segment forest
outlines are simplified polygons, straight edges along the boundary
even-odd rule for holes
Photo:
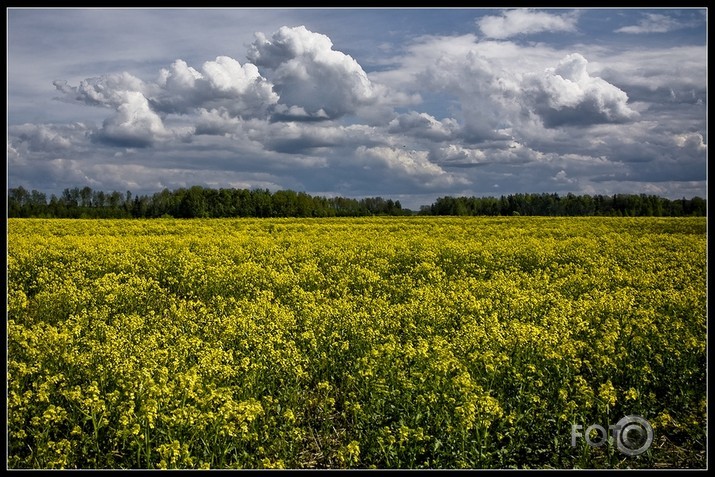
[[[184,218],[275,217],[343,217],[381,215],[390,216],[421,215],[474,216],[658,216],[703,216],[707,214],[706,200],[700,197],[673,199],[647,194],[584,195],[548,193],[523,193],[504,195],[497,197],[439,197],[433,204],[421,206],[418,212],[402,207],[400,201],[378,197],[357,198],[313,196],[305,192],[285,190],[209,188],[196,185],[189,188],[165,189],[148,196],[116,191],[109,192],[94,190],[88,186],[64,189],[60,196],[35,190],[29,191],[22,186],[8,189],[7,214],[9,218]]]

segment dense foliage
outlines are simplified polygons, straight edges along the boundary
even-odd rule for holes
[[[278,217],[345,217],[379,215],[411,215],[411,211],[402,209],[400,202],[379,197],[356,199],[337,197],[329,198],[288,190],[272,192],[266,189],[214,189],[197,186],[172,191],[165,189],[152,195],[133,195],[129,190],[124,194],[117,191],[110,193],[93,190],[88,186],[81,189],[77,187],[64,190],[60,197],[51,196],[48,203],[46,194],[34,190],[30,192],[21,187],[10,189],[8,195],[8,216],[19,218],[35,217],[44,218],[146,218],[169,217],[181,218]]]
[[[271,192],[266,189],[214,189],[197,186],[172,191],[165,189],[152,195],[134,195],[129,191],[123,194],[117,191],[108,193],[87,187],[66,189],[59,197],[52,195],[48,202],[46,194],[35,190],[29,192],[22,187],[12,188],[8,190],[8,216],[15,218],[144,218],[170,217],[181,218],[276,217],[347,217],[381,215],[397,216],[406,215],[438,215],[505,216],[509,215],[550,216],[706,216],[706,201],[699,197],[673,200],[654,195],[638,194],[616,194],[612,196],[597,195],[517,194],[497,197],[440,197],[431,206],[422,206],[419,212],[403,209],[400,201],[378,197],[355,199],[340,197],[327,198],[289,190]]]
[[[673,200],[655,195],[645,194],[583,195],[568,194],[564,196],[544,193],[545,194],[516,194],[499,197],[440,197],[430,206],[421,211],[429,215],[490,216],[502,215],[553,216],[629,216],[633,217],[648,216],[706,216],[706,201],[700,197]]]
[[[706,467],[706,224],[704,218],[543,218],[375,217],[344,219],[87,220],[9,219],[7,281],[8,467],[13,468],[601,468]],[[645,417],[654,429],[654,441],[646,452],[633,458],[619,453],[611,441],[602,447],[571,443],[571,425],[611,424],[632,413]]]

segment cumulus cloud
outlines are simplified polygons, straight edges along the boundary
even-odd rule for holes
[[[560,15],[529,9],[513,9],[505,12],[500,16],[486,16],[479,19],[477,23],[483,34],[490,38],[503,39],[519,35],[525,35],[543,32],[564,31],[575,31],[578,17],[576,12]]]
[[[272,85],[261,76],[256,66],[249,63],[242,65],[235,59],[225,56],[219,56],[213,61],[208,61],[203,64],[201,72],[188,65],[184,60],[178,59],[168,68],[162,68],[156,82],[145,82],[126,72],[85,79],[77,86],[71,86],[65,81],[60,80],[54,81],[55,88],[65,95],[65,100],[79,102],[90,105],[118,108],[127,98],[126,92],[138,92],[145,96],[154,110],[159,113],[176,113],[185,114],[201,108],[210,109],[222,107],[235,116],[265,114],[266,109],[278,101],[278,96],[272,89]]]
[[[463,121],[459,133],[462,139],[470,143],[476,143],[491,140],[509,140],[510,136],[503,131],[519,113],[521,106],[515,99],[519,93],[518,84],[512,80],[514,76],[495,65],[477,51],[470,51],[464,56],[444,56],[420,75],[421,82],[438,90],[448,92],[456,96],[459,100],[460,113]]]
[[[562,169],[552,177],[552,180],[559,183],[566,184],[573,184],[577,182],[577,180],[569,177],[565,170]]]
[[[66,100],[79,102],[94,106],[117,107],[123,104],[126,92],[132,91],[144,93],[147,87],[142,80],[126,72],[119,74],[110,74],[99,77],[88,78],[82,81],[75,87],[68,85],[66,81],[56,79],[53,83],[57,90],[65,94]]]
[[[647,13],[643,19],[639,21],[637,25],[632,25],[619,28],[614,32],[634,34],[659,33],[664,33],[684,27],[685,25],[678,21],[668,16],[660,14]]]
[[[482,166],[491,163],[482,149],[466,148],[457,144],[450,144],[444,147],[434,148],[430,153],[429,157],[432,162],[440,164],[443,167],[469,167]]]
[[[309,124],[303,124],[292,122],[274,123],[267,129],[261,131],[256,139],[261,139],[264,145],[267,149],[279,152],[299,152],[317,148],[321,148],[340,145],[344,140],[344,129],[336,127],[325,127]]]
[[[274,88],[280,96],[280,103],[286,106],[282,113],[294,111],[299,111],[298,117],[305,115],[315,118],[328,118],[332,119],[356,112],[359,108],[376,102],[376,92],[367,75],[358,62],[348,55],[333,49],[333,43],[327,36],[307,30],[303,25],[292,28],[283,26],[268,39],[263,33],[256,33],[256,38],[249,48],[247,56],[255,65],[267,69],[267,76],[274,84]]]
[[[703,136],[699,133],[684,133],[682,134],[675,134],[673,137],[673,142],[679,147],[691,152],[692,155],[696,157],[701,153],[705,152],[707,148]]]
[[[251,62],[243,64],[229,56],[218,56],[215,60],[207,61],[198,69],[177,58],[168,68],[162,68],[155,82],[145,82],[126,72],[85,79],[75,86],[59,80],[54,82],[56,89],[64,94],[64,100],[116,109],[116,115],[106,120],[98,138],[118,144],[142,147],[150,145],[168,134],[163,121],[168,114],[198,116],[197,131],[202,134],[225,133],[231,126],[227,118],[270,118],[274,121],[323,121],[362,111],[364,116],[380,122],[392,115],[388,101],[383,101],[390,93],[385,88],[371,82],[360,65],[351,57],[334,49],[328,36],[312,32],[302,26],[294,28],[282,27],[270,39],[258,32],[247,53]],[[266,79],[259,70],[259,66],[269,72],[271,80]]]
[[[413,187],[420,189],[431,189],[445,187],[450,187],[461,184],[468,184],[467,180],[457,175],[446,172],[440,166],[429,161],[427,151],[403,150],[399,148],[385,147],[369,147],[361,146],[357,149],[355,161],[364,169],[372,170],[378,173],[385,171],[390,178],[395,178],[401,182],[406,180],[412,183]]]
[[[164,125],[161,118],[152,110],[144,93],[148,90],[148,86],[141,80],[128,73],[114,74],[82,80],[77,87],[70,86],[64,81],[55,81],[54,84],[57,89],[65,94],[68,99],[95,106],[101,106],[115,108],[115,114],[105,120],[102,127],[95,136],[97,140],[120,146],[133,147],[145,147],[150,145],[156,140],[169,135]]]
[[[236,60],[227,56],[219,56],[215,60],[204,62],[201,73],[182,60],[177,60],[168,68],[162,69],[152,95],[150,95],[152,105],[159,111],[184,114],[201,109],[221,109],[232,116],[253,117],[265,116],[270,107],[278,102],[278,96],[273,90],[273,85],[261,76],[255,64],[247,63],[242,65]]]
[[[707,78],[707,53],[701,46],[689,45],[662,49],[647,50],[643,49],[630,49],[588,62],[599,75],[610,82],[619,84],[621,88],[627,89],[631,100],[644,102],[652,107],[653,103],[675,102],[694,103],[701,101],[705,102]]]
[[[302,122],[321,121],[330,119],[329,115],[321,107],[318,111],[311,113],[307,112],[304,107],[294,105],[290,107],[284,104],[278,104],[274,109],[271,118],[272,121],[293,121]]]
[[[201,73],[179,58],[168,68],[161,69],[157,82],[147,83],[128,73],[114,74],[82,80],[78,86],[71,86],[65,81],[54,81],[56,89],[65,94],[64,99],[93,106],[102,106],[115,109],[115,114],[105,120],[95,139],[113,145],[125,147],[147,147],[171,137],[186,138],[192,131],[191,126],[175,130],[165,127],[164,118],[167,114],[194,115],[198,117],[198,134],[208,134],[225,133],[230,125],[229,117],[267,117],[267,112],[278,100],[278,96],[272,89],[272,85],[260,75],[256,66],[249,63],[243,65],[228,56],[219,56],[213,61],[204,62]]]
[[[243,124],[242,120],[230,114],[224,109],[213,109],[209,110],[201,108],[196,119],[195,134],[200,135],[223,135],[237,132]]]
[[[415,111],[411,111],[408,113],[399,115],[388,124],[388,132],[395,134],[400,134],[409,135],[418,138],[423,138],[435,141],[444,141],[449,139],[454,136],[456,130],[458,130],[458,124],[454,119],[450,118],[440,121],[426,113],[419,113]]]
[[[140,92],[130,91],[123,93],[122,103],[118,106],[116,114],[104,121],[102,129],[96,134],[99,140],[123,147],[148,147],[156,141],[169,137],[170,133],[165,127],[159,115],[152,111],[146,98]]]
[[[555,68],[547,68],[543,73],[526,75],[524,83],[526,94],[547,128],[568,125],[582,126],[603,123],[621,123],[631,121],[638,117],[638,112],[629,107],[627,94],[615,86],[600,78],[591,76],[587,70],[587,61],[581,54],[576,53],[565,56]]]
[[[85,154],[94,129],[82,123],[37,124],[25,123],[18,125],[9,125],[7,129],[7,155],[8,167],[18,168],[32,172],[40,170],[44,167],[41,163],[49,159],[55,158],[59,155],[78,156]],[[32,161],[40,161],[39,166]]]
[[[72,142],[67,132],[71,132],[72,125],[61,127],[65,132],[44,124],[34,124],[26,123],[26,124],[10,126],[8,129],[8,135],[14,144],[13,149],[17,151],[24,145],[31,150],[36,151],[51,151],[64,150],[68,149],[72,146]]]
[[[247,135],[250,139],[259,143],[267,150],[285,153],[313,153],[316,160],[321,159],[329,155],[341,157],[352,155],[354,149],[361,145],[373,146],[386,144],[390,140],[383,130],[361,124],[357,124],[345,126],[334,123],[325,123],[315,122],[311,123],[297,122],[272,122],[259,127],[255,125]]]
[[[380,73],[378,77],[384,81],[397,81],[403,89],[412,88],[425,97],[438,92],[447,112],[459,125],[454,135],[469,144],[480,144],[486,141],[500,140],[507,144],[511,140],[544,142],[556,133],[555,127],[570,124],[587,125],[635,121],[642,106],[630,102],[624,90],[616,86],[640,77],[642,68],[647,68],[650,77],[656,72],[633,55],[615,60],[600,49],[583,46],[589,57],[596,56],[596,63],[587,62],[581,53],[567,62],[564,58],[565,52],[542,44],[520,45],[512,41],[478,41],[472,36],[455,37],[423,37],[410,46],[407,55],[399,60],[407,73],[401,76]],[[607,65],[617,66],[616,70],[607,72],[608,80],[603,77]],[[663,75],[667,68],[662,67],[657,74]],[[689,53],[687,72],[691,71]],[[697,59],[691,63],[702,65]]]
[[[102,184],[94,174],[85,169],[93,167],[80,160],[61,158],[57,158],[51,160],[46,163],[46,168],[52,179],[60,183],[75,184],[86,184],[93,188]]]

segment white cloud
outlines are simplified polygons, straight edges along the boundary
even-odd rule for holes
[[[554,175],[552,179],[557,182],[567,184],[573,184],[577,182],[577,180],[575,179],[569,178],[565,170],[562,169],[557,173]]]
[[[634,34],[659,33],[664,33],[684,27],[685,25],[670,17],[662,14],[646,13],[644,19],[640,20],[637,25],[632,25],[616,29],[614,32]]]
[[[358,165],[362,166],[363,170],[371,170],[378,175],[388,174],[387,178],[392,181],[402,182],[407,181],[411,183],[411,187],[421,190],[469,184],[467,180],[457,175],[444,171],[440,166],[429,161],[427,151],[420,151],[404,150],[400,148],[384,147],[370,147],[360,146],[357,150],[355,159]]]
[[[123,101],[125,97],[125,92],[131,91],[144,92],[146,87],[143,81],[127,72],[119,74],[110,74],[99,77],[88,78],[80,82],[78,86],[74,87],[68,85],[66,81],[62,81],[58,80],[53,82],[57,90],[63,92],[69,100],[81,102],[92,105],[111,107],[118,107]]]
[[[696,103],[698,99],[705,100],[707,77],[707,52],[703,47],[695,46],[678,46],[680,47],[647,49],[643,48],[633,48],[618,52],[607,51],[603,52],[594,51],[589,57],[589,67],[597,74],[610,82],[619,84],[638,95],[648,103],[667,100],[669,102],[685,100]],[[675,99],[671,93],[675,92]]]
[[[622,123],[636,120],[639,114],[629,103],[625,92],[602,78],[589,74],[587,61],[581,54],[574,54],[564,57],[562,52],[541,46],[522,47],[510,42],[475,42],[473,38],[459,37],[456,48],[450,48],[446,38],[440,39],[430,37],[421,39],[426,43],[414,44],[404,62],[413,79],[412,83],[403,82],[401,86],[414,88],[424,97],[429,90],[443,92],[453,98],[449,131],[452,138],[460,138],[468,143],[477,144],[496,140],[503,141],[502,147],[513,139],[522,140],[527,138],[542,142],[551,136],[550,128],[572,125],[584,126],[602,123]],[[398,125],[407,126],[407,117],[401,116],[391,122],[391,131],[398,132]],[[556,67],[548,66],[558,62]],[[430,133],[435,133],[433,125]]]
[[[465,140],[471,142],[499,139],[510,139],[501,130],[510,126],[512,120],[518,113],[520,106],[514,99],[514,95],[518,93],[517,85],[512,81],[513,76],[492,63],[476,51],[470,51],[464,56],[445,56],[429,67],[421,77],[424,84],[441,91],[444,91],[456,96],[459,100],[460,114],[463,120],[460,133]]]
[[[12,126],[8,127],[9,137],[12,136],[17,147],[20,148],[20,143],[25,143],[30,150],[37,151],[51,151],[64,150],[68,149],[72,146],[72,142],[68,135],[48,125],[42,124],[34,125],[36,124],[25,123],[27,124]],[[61,129],[69,130],[68,126]]]
[[[160,117],[150,108],[147,100],[141,93],[133,91],[123,93],[122,103],[118,107],[115,115],[105,120],[102,128],[97,135],[100,140],[124,147],[145,147],[150,145],[155,141],[169,137],[170,133],[165,127]]]
[[[291,28],[283,26],[270,39],[261,33],[256,33],[256,40],[250,45],[247,56],[254,64],[267,69],[267,76],[275,85],[275,89],[280,95],[280,102],[289,108],[294,107],[302,108],[308,115],[317,118],[324,116],[335,118],[356,112],[360,107],[375,103],[377,98],[374,88],[367,75],[358,62],[348,55],[332,49],[333,44],[327,36],[309,31],[303,26]]]
[[[89,138],[94,130],[82,123],[56,124],[36,124],[26,123],[19,125],[9,125],[7,129],[7,152],[8,168],[23,167],[27,166],[27,171],[35,172],[44,170],[44,162],[62,155],[81,157],[85,154],[89,145]]]
[[[498,39],[503,39],[519,35],[525,35],[543,32],[564,31],[575,31],[578,18],[576,12],[560,15],[527,9],[513,9],[505,12],[500,16],[486,16],[479,19],[477,23],[482,32],[488,37]]]
[[[698,133],[684,133],[674,135],[673,140],[676,145],[681,148],[692,151],[694,157],[698,153],[705,152],[707,148],[702,135]]]
[[[171,65],[171,69],[162,68],[158,84],[169,90],[184,92],[188,91],[194,88],[197,81],[202,79],[203,75],[192,67],[190,67],[184,60],[178,59]]]
[[[434,162],[446,167],[466,167],[490,164],[487,156],[483,150],[474,148],[467,148],[457,144],[450,144],[444,147],[435,148],[430,154],[430,159]]]
[[[271,124],[264,128],[254,130],[250,135],[256,140],[260,140],[267,149],[282,152],[296,152],[319,148],[338,146],[346,142],[346,130],[341,127],[334,127],[313,123],[287,122],[278,122]]]
[[[257,67],[250,63],[242,65],[236,60],[227,56],[219,56],[213,61],[208,61],[203,64],[201,73],[182,60],[176,60],[169,69],[162,69],[151,99],[157,109],[165,112],[186,113],[203,109],[220,109],[236,117],[265,116],[270,107],[278,102],[278,96],[273,90],[273,85],[260,75]]]
[[[78,86],[69,86],[66,81],[54,81],[55,88],[64,93],[66,100],[83,103],[89,105],[128,109],[136,108],[138,106],[125,103],[128,98],[138,98],[132,93],[139,93],[149,101],[148,107],[157,113],[170,113],[187,114],[203,109],[222,109],[234,116],[266,116],[266,111],[278,101],[278,96],[272,89],[272,85],[260,75],[256,66],[249,63],[242,65],[234,59],[226,56],[219,56],[213,61],[204,62],[201,73],[182,60],[178,58],[168,69],[162,68],[155,83],[146,83],[129,73],[113,74],[87,79],[80,82]]]
[[[217,90],[223,92],[240,94],[246,91],[254,80],[260,77],[257,67],[249,63],[243,66],[237,61],[229,57],[223,56],[218,56],[215,61],[209,61],[205,63],[203,69],[211,86]]]
[[[626,93],[601,78],[591,76],[587,70],[587,61],[581,54],[575,53],[563,58],[555,68],[547,68],[542,74],[532,74],[525,76],[526,93],[536,111],[541,117],[547,127],[574,125],[578,126],[612,122],[620,123],[635,120],[639,114],[628,106],[628,97]]]
[[[395,134],[403,134],[412,136],[416,138],[423,138],[432,141],[444,141],[450,139],[458,128],[458,124],[454,119],[448,118],[440,122],[432,116],[426,113],[419,113],[415,111],[411,111],[408,113],[399,115],[389,123],[388,132]]]
[[[198,116],[196,119],[195,134],[220,135],[235,133],[243,126],[243,120],[231,115],[224,109],[214,109],[208,110],[201,108],[198,112]]]

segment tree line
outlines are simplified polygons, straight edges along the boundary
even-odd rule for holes
[[[440,197],[432,205],[421,208],[420,213],[427,215],[505,216],[510,215],[545,216],[706,216],[706,200],[696,196],[691,199],[670,199],[655,195],[644,194],[578,195],[570,193],[564,196],[553,193],[527,194],[521,193],[498,197]]]
[[[168,217],[185,218],[258,217],[339,217],[381,215],[414,215],[499,216],[528,215],[543,216],[706,216],[706,200],[699,197],[675,199],[643,194],[586,195],[548,193],[503,195],[499,197],[440,197],[433,204],[421,207],[418,212],[403,208],[399,201],[377,197],[359,199],[340,197],[328,198],[290,190],[271,192],[267,189],[215,189],[198,186],[173,190],[166,189],[151,195],[133,195],[129,190],[123,193],[98,191],[87,186],[67,188],[58,196],[52,194],[49,199],[45,193],[36,190],[28,191],[22,187],[8,189],[7,217],[68,218],[149,218]]]
[[[28,191],[22,187],[8,189],[8,217],[69,218],[155,218],[164,217],[187,218],[266,217],[336,217],[382,215],[411,215],[412,211],[403,209],[399,201],[377,197],[358,199],[339,197],[328,198],[290,190],[271,192],[267,189],[213,189],[197,186],[172,190],[166,189],[151,195],[133,195],[130,190],[123,193],[116,191],[109,193],[87,187],[65,188],[60,196],[52,194],[48,200],[46,194],[36,190]]]

